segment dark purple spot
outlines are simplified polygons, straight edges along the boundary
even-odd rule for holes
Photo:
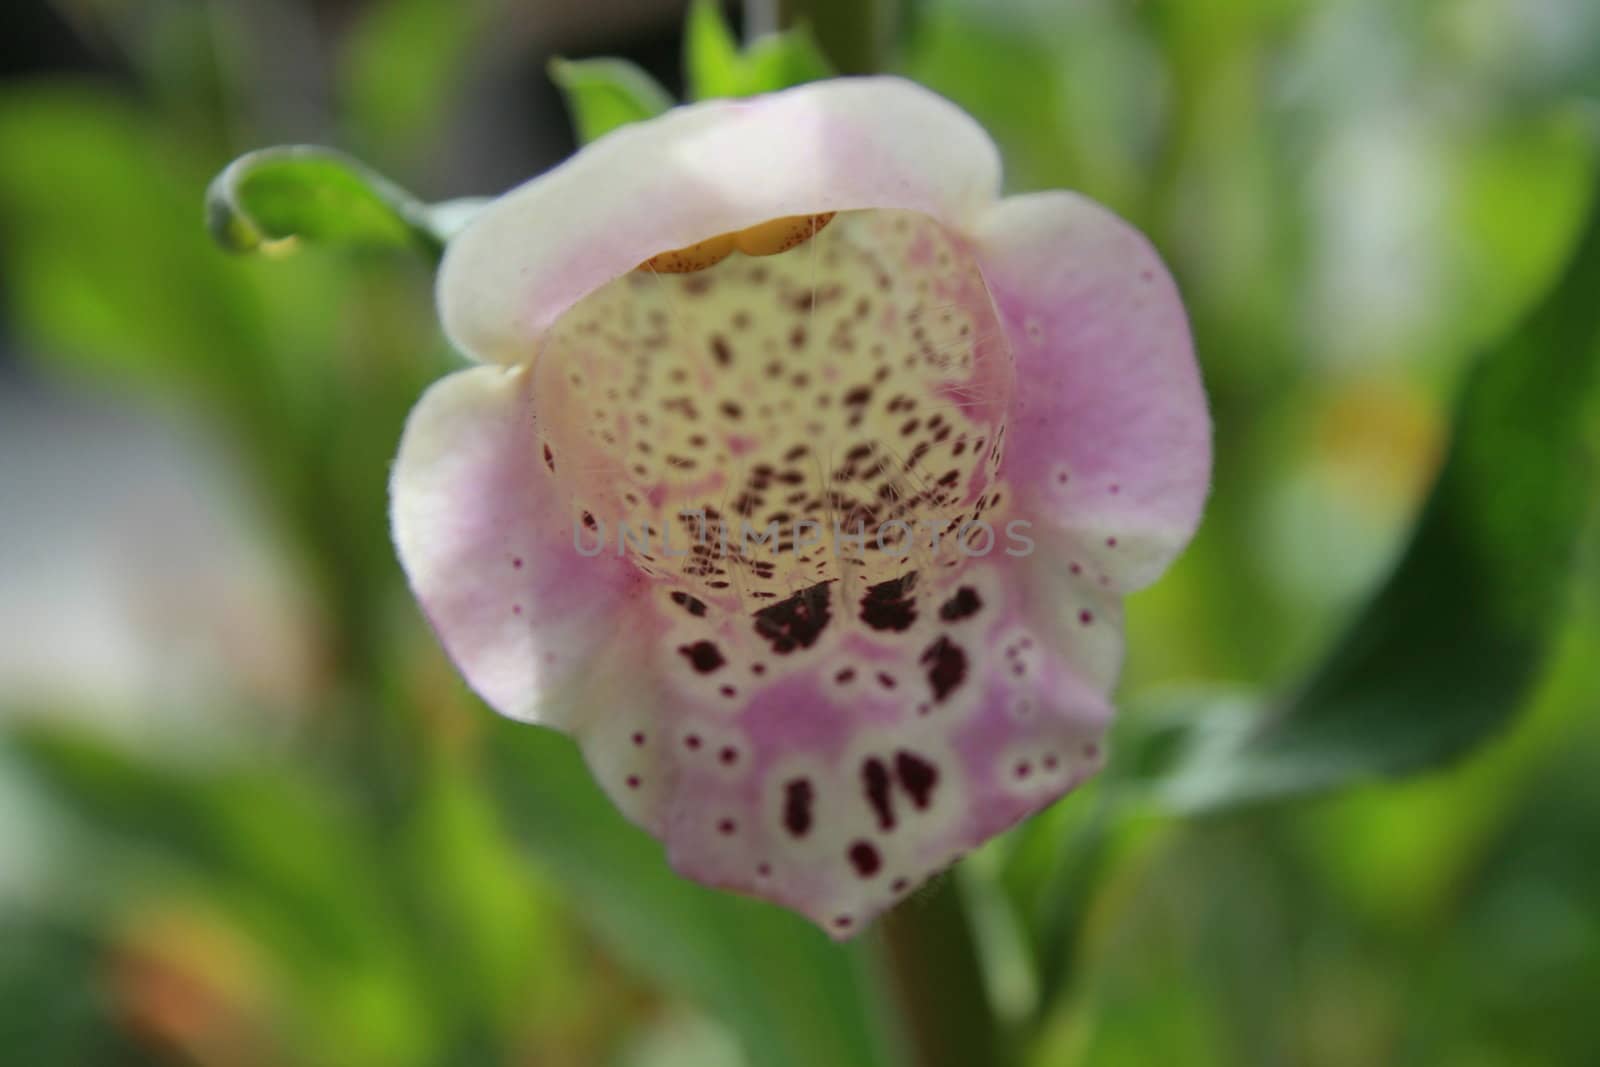
[[[1108,537],[1105,542],[1106,546],[1109,548],[1115,548],[1117,545],[1117,538],[1113,537]]]
[[[833,925],[840,929],[848,929],[853,923],[853,919],[847,915],[839,915],[833,921]]]
[[[1087,626],[1093,622],[1093,614],[1088,610],[1082,610],[1079,614],[1079,620],[1082,625]]]
[[[1021,780],[1030,777],[1032,772],[1032,765],[1027,761],[1020,761],[1015,766],[1014,771],[1015,777]]]
[[[927,677],[936,702],[941,702],[964,680],[967,670],[967,657],[964,651],[947,637],[941,636],[925,649],[919,660],[927,669]]]
[[[862,602],[860,617],[873,630],[902,632],[910,628],[917,617],[917,613],[913,591],[916,581],[916,572],[912,572],[899,578],[879,583],[868,588]]]
[[[847,684],[855,679],[856,673],[855,668],[846,667],[838,671],[835,676],[835,681],[840,684]]]
[[[828,583],[824,582],[809,588],[785,600],[757,611],[754,616],[754,628],[757,634],[767,640],[775,653],[788,654],[798,648],[809,648],[814,644],[830,620]]]
[[[720,695],[729,698],[735,697],[737,691],[732,685],[724,685],[719,688]]]
[[[627,776],[626,783],[629,789],[636,789],[640,786],[641,782],[640,778],[636,775]]]
[[[718,824],[717,828],[719,833],[725,836],[732,835],[737,829],[736,823],[730,819],[723,819]]]
[[[897,682],[893,675],[886,672],[878,672],[876,676],[879,683],[886,689],[892,689],[896,687]]]
[[[687,658],[696,671],[703,674],[713,672],[723,666],[726,661],[715,644],[709,641],[702,640],[690,645],[682,646],[677,650]]]
[[[895,757],[895,771],[901,785],[910,797],[914,806],[919,810],[925,810],[930,802],[932,793],[938,782],[938,770],[935,765],[915,754],[907,751],[899,751]]]
[[[512,560],[512,564],[514,568],[519,569],[523,568],[524,562],[521,557],[514,557]]]
[[[553,453],[549,444],[543,445],[543,456],[545,464],[553,474],[556,470]]]
[[[1082,566],[1078,563],[1074,562],[1069,565],[1069,572],[1074,575],[1081,575],[1082,571]]]
[[[516,604],[518,605],[513,605],[513,614],[518,615],[522,615],[522,608],[520,604]]]
[[[948,600],[940,607],[940,617],[947,622],[959,621],[975,614],[981,609],[982,603],[976,591],[971,587],[963,586]]]
[[[1055,770],[1058,766],[1058,758],[1052,754],[1044,757],[1043,764],[1046,770]]]
[[[892,780],[888,769],[882,760],[874,757],[866,760],[862,766],[862,778],[867,799],[877,817],[879,828],[885,831],[892,830],[896,824],[892,804]]]
[[[720,762],[725,765],[731,765],[737,762],[738,756],[737,750],[730,746],[721,749],[719,756]]]
[[[783,820],[786,829],[795,837],[805,837],[812,824],[812,805],[814,797],[814,790],[810,780],[799,777],[788,782],[785,787],[785,800]]]
[[[646,735],[642,732],[636,732],[632,734],[632,741],[635,746],[643,746],[646,741]]]
[[[848,858],[859,876],[864,879],[873,877],[881,869],[881,857],[876,847],[866,841],[859,841],[852,844],[848,852]]]
[[[1099,754],[1099,748],[1097,744],[1091,742],[1085,744],[1082,750],[1083,754],[1086,759],[1093,760],[1097,758]]]
[[[685,739],[685,746],[691,750],[698,750],[702,744],[701,738],[696,734],[688,734]]]
[[[757,875],[762,878],[770,877],[772,871],[771,864],[763,862],[757,866]]]
[[[897,894],[905,891],[909,886],[908,880],[904,878],[896,878],[890,885],[891,891]]]

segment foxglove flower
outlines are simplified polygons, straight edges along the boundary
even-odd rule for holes
[[[436,383],[411,414],[392,479],[393,532],[415,595],[470,685],[500,714],[570,732],[604,788],[627,816],[663,841],[674,868],[696,880],[778,901],[844,938],[968,850],[1060,797],[1099,768],[1122,649],[1120,597],[1154,580],[1192,536],[1209,487],[1209,419],[1179,293],[1148,242],[1103,208],[1067,191],[1000,198],[997,149],[969,115],[902,79],[870,78],[823,82],[750,100],[692,105],[614,132],[491,204],[447,247],[437,293],[448,337],[480,364]]]

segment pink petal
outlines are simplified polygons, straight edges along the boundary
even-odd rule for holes
[[[1021,512],[1057,526],[1068,538],[1067,556],[1086,575],[1124,592],[1151,583],[1193,536],[1207,495],[1211,464],[1210,421],[1186,318],[1176,287],[1156,253],[1142,236],[1107,210],[1071,192],[1048,192],[1006,199],[989,212],[976,230],[977,253],[1014,351],[1017,387],[1000,475],[1012,485]]]
[[[965,113],[920,86],[894,77],[830,80],[747,101],[718,101],[675,109],[659,118],[618,129],[557,168],[493,202],[450,244],[439,276],[438,295],[446,331],[457,346],[485,361],[513,363],[529,357],[543,332],[576,300],[656,254],[780,217],[855,208],[886,207],[920,211],[960,230],[974,222],[997,194],[1000,165],[986,133]]]
[[[995,557],[931,578],[845,597],[839,582],[825,582],[754,617],[662,595],[613,643],[609,655],[627,668],[595,675],[580,699],[589,712],[572,725],[597,778],[626,814],[664,840],[674,868],[699,881],[764,897],[799,911],[836,937],[848,937],[971,848],[1057,799],[1100,767],[1109,709],[1104,692],[1122,651],[1117,601],[1095,584],[1068,579],[1056,560]]]
[[[564,722],[563,686],[610,631],[623,606],[642,587],[642,578],[628,562],[607,554],[583,559],[574,547],[574,517],[541,455],[527,371],[482,366],[453,374],[432,386],[409,417],[391,482],[392,526],[400,559],[415,593],[448,653],[476,692],[500,713],[520,720]]]

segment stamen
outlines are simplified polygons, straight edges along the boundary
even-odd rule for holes
[[[669,274],[692,273],[712,267],[736,250],[751,256],[770,256],[792,249],[812,238],[833,220],[835,212],[817,214],[782,217],[737,232],[718,235],[686,247],[659,253],[642,262],[637,269]]]

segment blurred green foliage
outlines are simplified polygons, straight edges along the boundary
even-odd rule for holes
[[[1600,81],[1600,37],[1582,0],[1543,0],[1533,20],[1517,0],[1240,0],[1224,4],[930,0],[909,5],[889,63],[971,109],[1002,142],[1010,189],[1071,186],[1109,203],[1154,236],[1187,294],[1219,428],[1215,498],[1198,542],[1169,578],[1131,603],[1123,738],[1106,779],[991,845],[907,912],[937,915],[958,896],[968,904],[1008,1055],[1033,1066],[1452,1063],[1473,1067],[1574,1067],[1600,1049],[1600,859],[1583,844],[1600,836],[1592,767],[1600,752],[1600,557],[1597,364],[1594,118],[1581,101]],[[894,1064],[904,1053],[869,938],[841,949],[786,913],[684,883],[603,798],[565,739],[495,719],[463,691],[409,600],[387,541],[384,479],[406,410],[451,361],[434,323],[427,264],[385,246],[442,222],[334,156],[263,157],[221,190],[233,216],[267,237],[381,238],[255,258],[227,257],[208,242],[200,209],[208,182],[239,150],[292,137],[335,141],[411,187],[434,189],[475,63],[539,70],[545,57],[506,42],[507,6],[384,0],[328,35],[326,87],[314,124],[285,121],[269,65],[250,59],[271,6],[85,2],[62,6],[129,70],[133,88],[88,78],[0,83],[0,257],[8,325],[37,380],[197,422],[270,527],[260,534],[295,576],[316,654],[290,701],[225,677],[213,698],[236,737],[219,752],[157,729],[134,739],[101,724],[110,711],[161,712],[14,702],[0,692],[3,771],[41,806],[51,847],[0,900],[0,1046],[27,1063],[815,1065]],[[710,4],[697,4],[686,29],[686,80],[696,99],[825,76],[809,35],[741,50]],[[584,58],[555,68],[584,141],[663,104],[647,74]],[[1233,799],[1430,766],[1421,778],[1188,819],[1149,785],[1176,766]],[[1187,741],[1210,736],[1224,755],[1267,758],[1274,789],[1244,787]],[[1299,696],[1267,732],[1248,732],[1271,694]]]

